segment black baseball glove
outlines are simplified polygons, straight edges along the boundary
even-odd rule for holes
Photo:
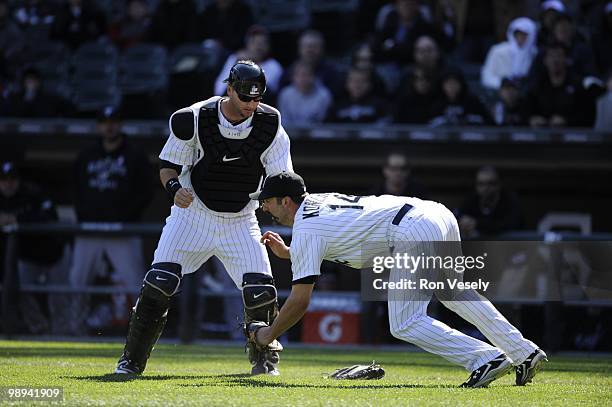
[[[369,365],[354,365],[349,367],[338,369],[328,377],[331,378],[341,380],[352,380],[356,379],[369,380],[380,379],[384,377],[385,373],[384,369],[379,365],[374,362]]]

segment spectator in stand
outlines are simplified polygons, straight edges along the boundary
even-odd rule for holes
[[[277,104],[285,126],[299,126],[306,127],[323,122],[332,103],[332,96],[330,92],[324,85],[317,81],[311,66],[306,64],[296,64],[293,70],[293,80],[292,84],[282,89],[279,95]]]
[[[527,124],[524,116],[524,102],[521,95],[520,84],[516,79],[504,78],[498,91],[498,96],[499,100],[494,103],[493,110],[493,117],[496,125],[503,126],[523,126]]]
[[[494,167],[486,166],[479,169],[476,175],[475,191],[467,197],[457,211],[457,216],[462,238],[471,238],[496,235],[505,232],[519,229],[522,224],[522,217],[518,199],[515,194],[504,188],[498,173]]]
[[[332,109],[328,121],[336,123],[380,123],[386,121],[386,105],[384,100],[374,95],[372,89],[371,71],[352,67],[348,72],[345,83],[346,96],[342,98],[332,105]]]
[[[411,89],[415,71],[418,70],[426,75],[428,80],[436,84],[445,69],[445,64],[443,60],[437,43],[432,37],[424,35],[418,38],[415,43],[414,52],[414,62],[400,79],[400,84],[399,89]],[[399,96],[402,97],[404,93],[400,93]],[[395,91],[399,90],[396,86]]]
[[[95,2],[91,2],[87,0],[66,0],[59,9],[54,18],[50,33],[51,39],[57,40],[62,42],[72,49],[76,49],[80,45],[89,41],[94,41],[107,32],[107,26],[105,14],[96,7]]]
[[[3,66],[6,75],[10,72],[13,76],[19,68],[23,61],[22,61],[25,44],[23,33],[17,24],[11,19],[7,0],[0,0],[0,63],[10,63],[10,67]]]
[[[554,40],[553,30],[555,22],[560,15],[568,12],[563,2],[559,0],[546,0],[541,3],[540,9],[538,34],[537,45],[541,48],[550,43]]]
[[[134,222],[139,220],[152,195],[153,171],[145,155],[131,145],[126,136],[121,131],[121,122],[118,110],[108,106],[99,114],[97,128],[102,140],[95,146],[80,153],[76,163],[76,175],[75,208],[79,222]],[[107,258],[119,279],[118,284],[129,289],[140,284],[145,268],[142,252],[142,242],[140,237],[132,236],[109,237],[89,236],[76,236],[74,246],[74,255],[70,275],[70,282],[73,287],[85,287],[92,281],[95,268]],[[71,331],[76,335],[82,334],[87,313],[87,297],[77,295],[74,300]],[[125,308],[116,312],[128,312]],[[116,315],[117,319],[121,319],[122,315]]]
[[[523,16],[512,21],[509,26],[507,32],[507,41],[493,46],[489,51],[484,65],[481,72],[481,82],[484,87],[497,90],[500,86],[501,82],[503,78],[521,78],[526,76],[537,53],[536,41],[537,37],[537,28],[535,22]]]
[[[109,32],[109,37],[119,48],[124,49],[128,48],[133,45],[146,41],[150,28],[151,22],[149,6],[145,0],[128,0],[126,3],[125,14],[121,19],[110,25]]]
[[[24,180],[13,162],[8,161],[0,164],[0,226],[23,223],[43,223],[57,220],[57,215],[54,203],[42,193],[38,187]],[[65,282],[68,256],[67,250],[63,240],[56,237],[47,235],[21,234],[17,239],[16,255],[17,259],[17,275],[20,285],[47,284],[60,284]],[[40,304],[38,295],[31,293],[22,292],[19,296],[18,308],[21,312],[24,322],[30,333],[36,334],[53,333],[62,333],[65,322],[61,319],[64,315],[62,296],[57,294],[49,294],[47,304]],[[48,316],[44,310],[48,307]]]
[[[264,27],[255,25],[250,27],[247,32],[246,39],[246,47],[228,56],[228,57],[215,82],[215,95],[224,95],[228,86],[224,81],[229,75],[230,70],[236,61],[248,59],[253,61],[259,65],[265,71],[267,90],[266,95],[266,99],[274,98],[278,95],[280,81],[283,71],[283,69],[279,62],[271,56],[269,32]]]
[[[484,125],[493,123],[492,118],[487,110],[477,97],[470,92],[462,72],[457,69],[449,69],[442,77],[440,83],[442,91],[442,95],[438,103],[433,109],[436,116],[430,123],[435,126],[446,125]]]
[[[413,176],[407,157],[401,153],[392,153],[387,156],[385,164],[382,169],[384,181],[369,192],[374,195],[389,195],[415,197],[423,199],[428,199],[428,192],[426,187],[422,184]]]
[[[597,99],[595,130],[605,132],[612,133],[612,70],[607,74],[606,89],[608,91]]]
[[[371,46],[368,42],[364,42],[357,45],[351,56],[351,66],[354,67],[370,71],[373,82],[373,92],[378,96],[385,97],[397,90],[396,87],[396,83],[390,82],[386,82],[383,74],[378,71],[377,67],[374,63],[373,56],[373,52]]]
[[[581,78],[572,71],[568,64],[566,48],[562,44],[554,43],[545,48],[543,58],[543,67],[536,67],[535,72],[541,72],[528,88],[525,100],[525,110],[529,125],[533,127],[551,126],[555,127],[570,126],[592,126],[592,122],[586,123],[584,118],[594,116],[585,111],[585,96],[583,91]]]
[[[444,66],[444,62],[442,58],[438,44],[434,38],[428,35],[424,35],[417,38],[415,42],[413,59],[414,57],[414,68],[421,68],[433,76],[439,76]]]
[[[325,41],[323,36],[319,31],[313,30],[307,30],[301,34],[298,40],[298,59],[291,64],[285,71],[281,79],[281,86],[287,86],[292,80],[292,75],[293,67],[298,64],[307,64],[312,68],[318,81],[324,85],[335,95],[341,91],[341,79],[338,70],[333,63],[329,62],[325,57]]]
[[[216,0],[208,5],[199,17],[198,27],[200,31],[199,35],[200,39],[213,39],[219,42],[222,47],[231,51],[236,51],[242,47],[248,27],[252,26],[254,22],[254,18],[250,6],[241,0]]]
[[[593,46],[594,56],[599,72],[606,73],[612,69],[612,44],[612,1],[608,1],[605,5],[601,16],[593,28],[591,41]]]
[[[440,41],[444,39],[444,34],[433,24],[425,19],[420,10],[420,0],[395,0],[394,7],[386,14],[381,25],[374,34],[374,43],[375,58],[379,61],[390,61],[400,64],[404,64],[412,62],[413,50],[414,44],[417,38],[423,35],[428,35]]]
[[[593,55],[593,51],[582,36],[577,34],[575,24],[572,18],[569,14],[561,13],[554,22],[553,29],[553,40],[564,45],[568,51],[568,55],[570,59],[572,68],[576,73],[583,76],[591,74],[595,74],[597,70],[595,66]],[[612,48],[608,51],[612,53]]]
[[[162,44],[169,50],[184,43],[196,41],[197,37],[197,11],[196,6],[193,0],[160,0],[160,1],[153,15],[149,35],[149,41]]]
[[[6,116],[30,118],[41,117],[51,117],[66,116],[70,110],[67,102],[56,96],[45,91],[43,87],[42,79],[40,74],[35,68],[28,68],[23,73],[19,88],[14,93],[9,94],[6,106]]]
[[[440,97],[440,91],[439,86],[434,75],[417,66],[413,71],[408,84],[401,89],[399,97],[396,103],[394,118],[394,123],[424,124],[429,123],[435,116],[434,108],[439,103]]]

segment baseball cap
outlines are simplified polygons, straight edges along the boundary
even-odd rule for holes
[[[99,111],[97,117],[98,121],[113,120],[121,120],[121,116],[118,108],[114,106],[106,106]]]
[[[9,161],[4,161],[0,166],[0,178],[17,178],[19,174],[16,166],[13,162]]]
[[[307,192],[303,178],[294,172],[284,171],[280,173],[266,178],[260,191],[249,194],[251,199],[260,201],[268,198],[290,196],[300,196]]]
[[[565,5],[559,0],[549,0],[542,2],[541,7],[541,9],[544,11],[550,10],[554,10],[558,12],[563,13],[566,11]]]

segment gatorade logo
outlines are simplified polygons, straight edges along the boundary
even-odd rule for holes
[[[322,339],[327,342],[337,342],[341,339],[342,335],[342,316],[336,313],[332,313],[325,316],[320,320],[319,325],[319,334]]]

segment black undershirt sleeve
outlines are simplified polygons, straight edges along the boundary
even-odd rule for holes
[[[182,170],[182,166],[177,164],[175,164],[169,161],[160,159],[159,162],[159,169],[168,168],[176,170],[178,174],[180,174]]]
[[[312,276],[308,276],[292,281],[292,285],[299,284],[313,284],[317,282],[318,276],[316,275],[310,275]]]

